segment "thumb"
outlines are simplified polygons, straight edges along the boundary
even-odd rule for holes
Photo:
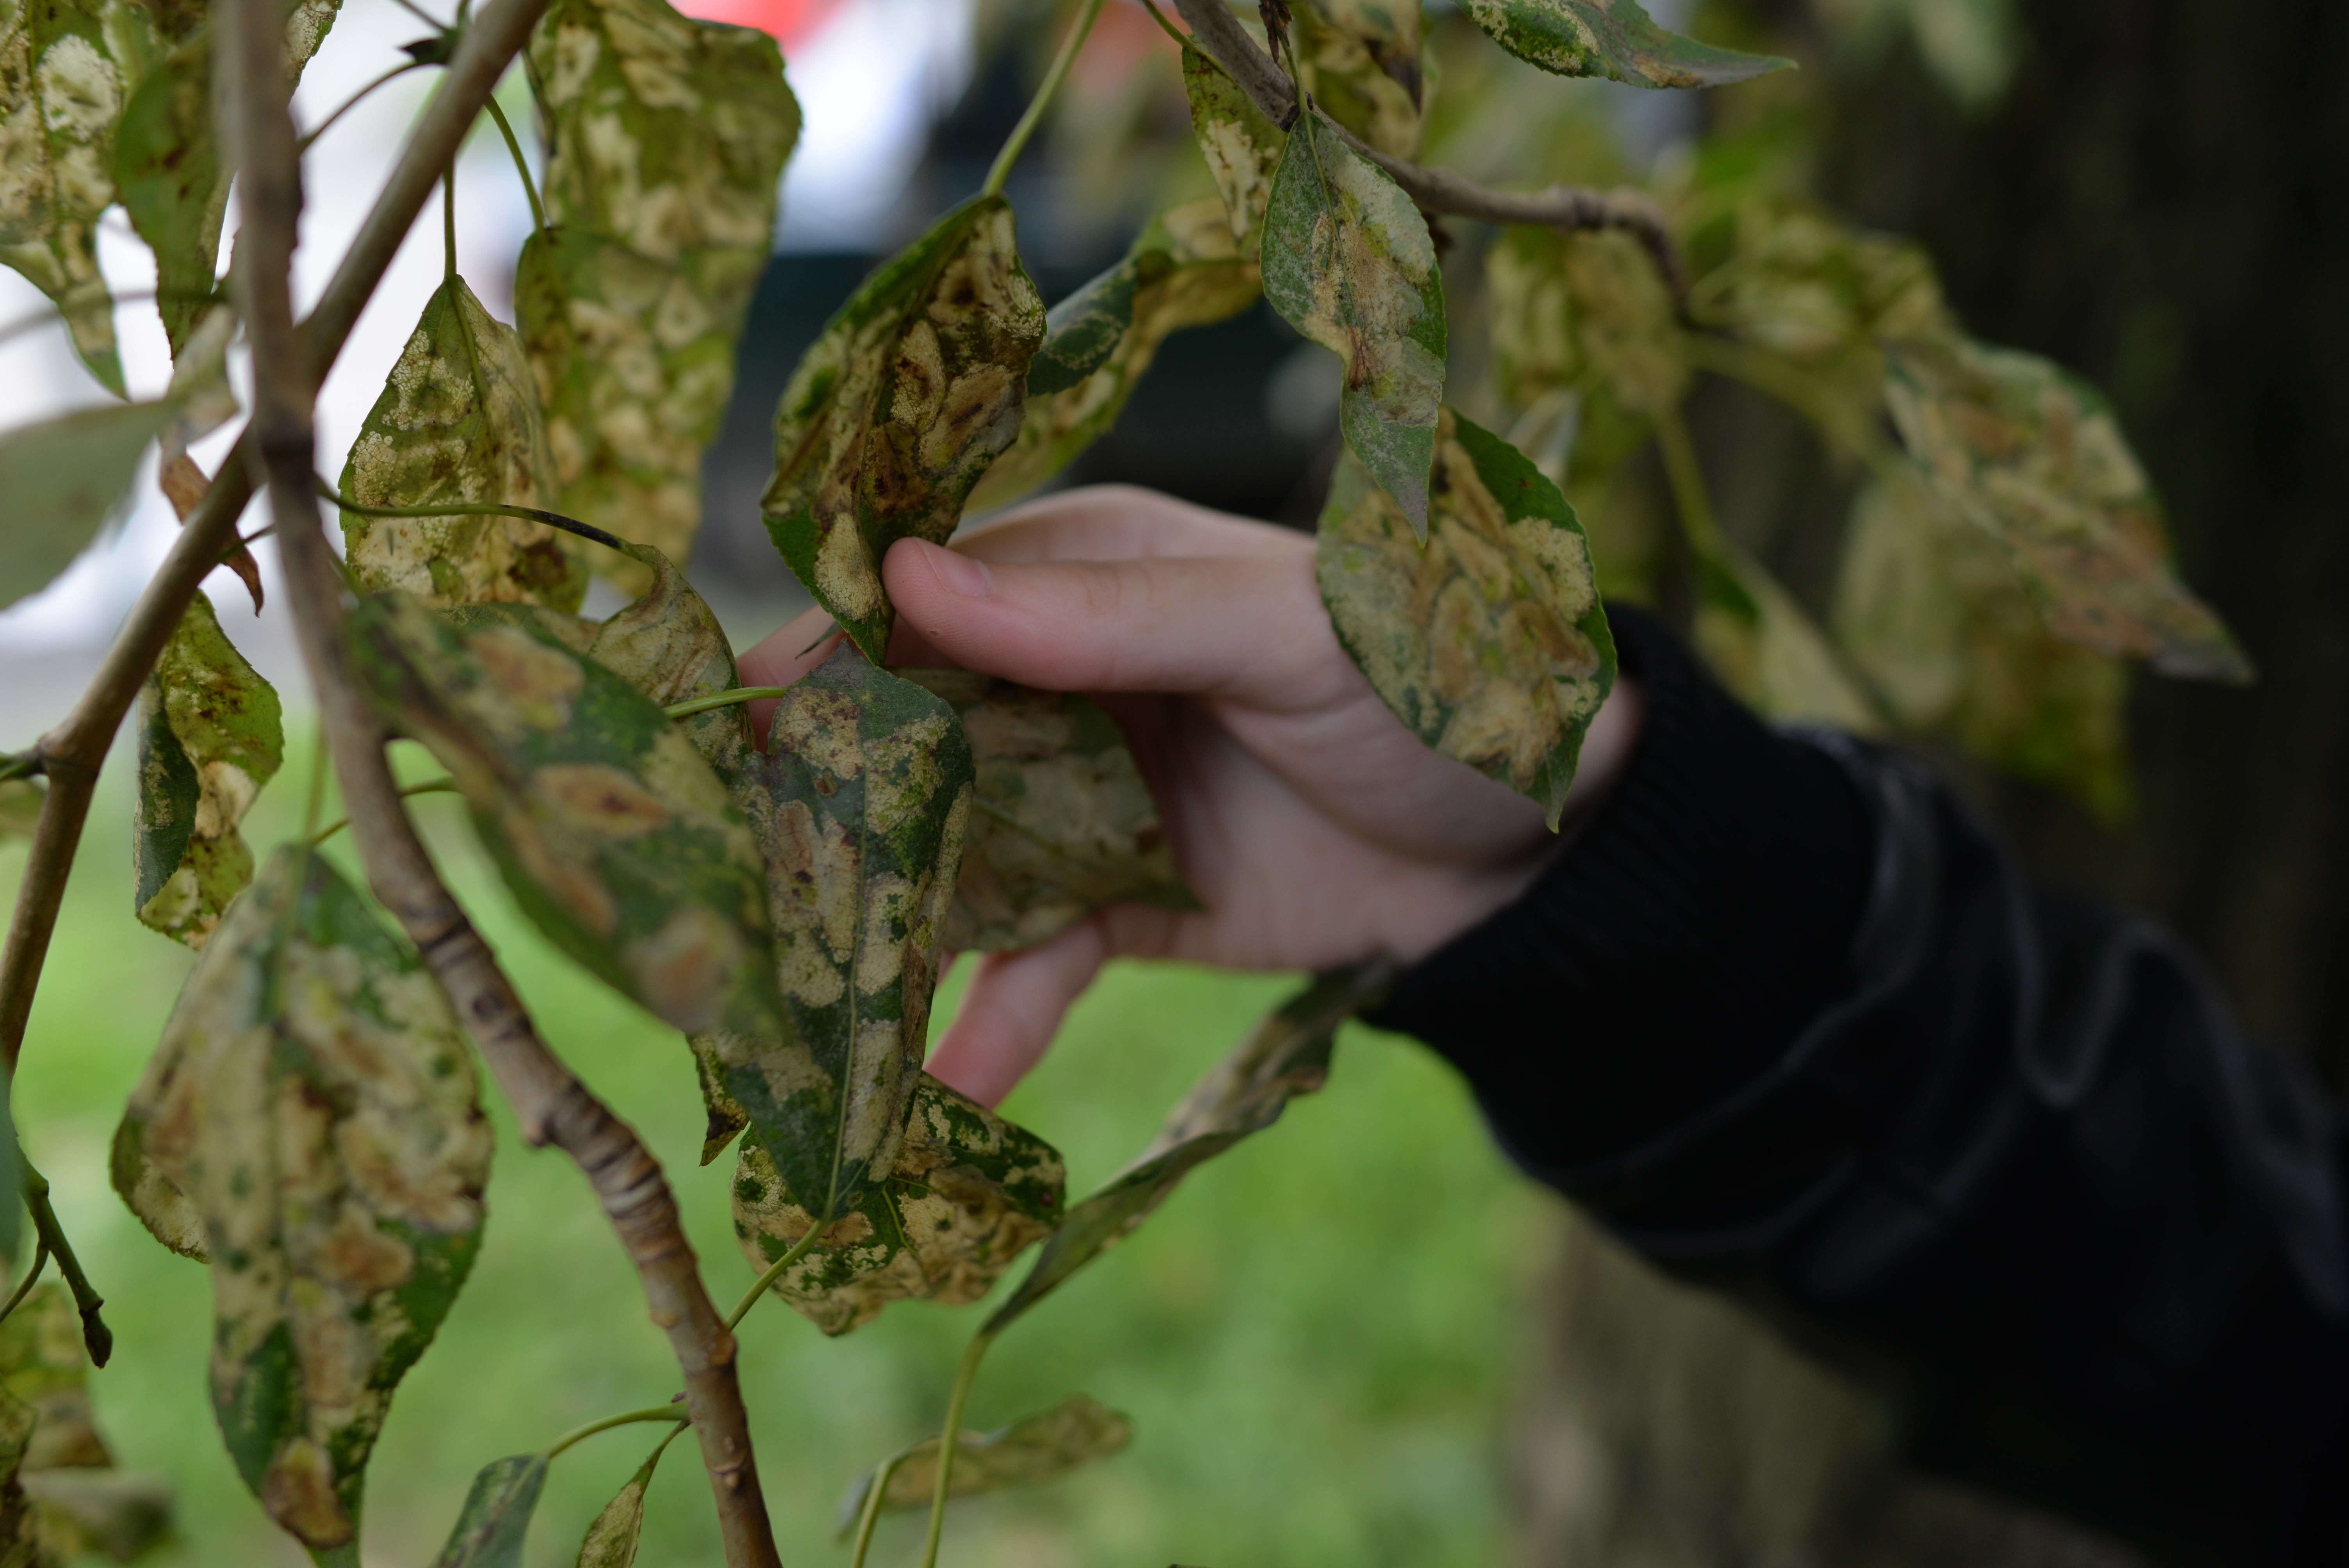
[[[1092,981],[1108,955],[1108,944],[1100,922],[1089,918],[1031,948],[983,954],[954,1020],[925,1066],[932,1076],[983,1104],[997,1105],[1043,1055],[1069,1006]]]

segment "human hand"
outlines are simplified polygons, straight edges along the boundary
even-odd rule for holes
[[[1119,724],[1157,801],[1177,865],[1205,907],[1196,913],[1112,904],[1038,946],[985,957],[926,1069],[975,1099],[995,1104],[1041,1056],[1067,1008],[1111,955],[1171,958],[1237,968],[1314,969],[1384,954],[1408,964],[1516,898],[1584,820],[1623,768],[1638,728],[1639,693],[1623,680],[1591,724],[1558,835],[1547,832],[1539,806],[1504,785],[1426,748],[1392,715],[1337,642],[1315,584],[1312,539],[1128,487],[1098,487],[1050,496],[942,547],[907,539],[890,550],[883,572],[897,614],[892,665],[957,665],[1040,688],[1091,694]],[[820,609],[790,623],[737,661],[745,684],[788,685],[830,653]]]

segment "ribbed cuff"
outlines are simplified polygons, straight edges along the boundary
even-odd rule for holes
[[[1609,607],[1623,669],[1642,686],[1643,727],[1622,779],[1584,834],[1522,898],[1413,966],[1371,1023],[1418,1037],[1453,1062],[1470,1081],[1503,1143],[1534,1169],[1567,1169],[1626,1150],[1700,1111],[1769,1067],[1838,989],[1872,868],[1874,830],[1865,806],[1842,769],[1815,747],[1769,729],[1713,683],[1662,624],[1638,610]]]

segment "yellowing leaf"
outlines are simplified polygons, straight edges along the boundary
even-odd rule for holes
[[[198,593],[141,689],[139,706],[139,789],[134,800],[135,907],[143,924],[201,949],[228,903],[252,879],[253,856],[237,830],[254,799],[282,763],[284,740],[278,696],[222,633],[210,600]]]
[[[1406,160],[1417,159],[1422,147],[1423,84],[1421,57],[1421,15],[1416,4],[1391,4],[1381,0],[1305,0],[1289,10],[1300,83],[1316,107],[1383,153]]]
[[[1198,49],[1185,49],[1182,68],[1194,131],[1237,243],[1252,260],[1260,240],[1272,183],[1287,136],[1255,107],[1244,90]]]
[[[1025,377],[1044,333],[1044,311],[1017,256],[1011,211],[1000,197],[979,197],[956,209],[860,286],[803,356],[781,400],[775,426],[776,472],[761,501],[769,532],[800,580],[874,661],[885,659],[894,619],[878,571],[888,546],[905,536],[941,542],[951,533],[980,474],[1019,435]]]
[[[1428,542],[1417,545],[1398,506],[1353,463],[1340,463],[1321,521],[1315,575],[1340,641],[1390,709],[1429,746],[1501,780],[1541,804],[1555,828],[1571,783],[1583,734],[1613,685],[1614,648],[1598,596],[1587,539],[1559,490],[1509,444],[1446,410],[1435,463]]]
[[[980,1299],[1019,1253],[1050,1232],[1063,1199],[1064,1171],[1059,1152],[1039,1139],[923,1073],[895,1165],[771,1288],[828,1335],[841,1335],[874,1318],[892,1300],[927,1299],[956,1305]],[[733,1188],[735,1229],[752,1264],[762,1271],[805,1236],[823,1195],[819,1189],[803,1204],[754,1130],[744,1139]]]
[[[2251,669],[2222,622],[2173,574],[2159,502],[2108,405],[2093,390],[2044,358],[1960,341],[1951,346],[1907,343],[1889,353],[1886,397],[1899,433],[1935,494],[1959,515],[2005,544],[2056,636],[2104,652],[2144,658],[2163,674],[2214,680],[2248,681]]]
[[[950,707],[917,686],[867,664],[846,644],[778,702],[766,752],[750,754],[728,781],[763,852],[775,970],[788,1019],[763,1029],[717,1028],[697,1045],[714,1088],[713,1120],[744,1115],[798,1203],[829,1221],[848,1213],[897,1163],[923,1056],[942,923],[953,892],[970,812],[971,753]]]
[[[975,810],[944,944],[948,951],[988,951],[1026,946],[1046,940],[1104,904],[1129,901],[1184,910],[1199,907],[1174,866],[1154,801],[1113,721],[1081,696],[1043,692],[965,671],[914,669],[902,674],[952,705],[968,738],[976,765]]]
[[[1621,231],[1566,233],[1523,226],[1508,232],[1494,248],[1488,265],[1493,316],[1492,337],[1496,377],[1509,401],[1525,407],[1553,389],[1603,390],[1629,413],[1648,417],[1679,405],[1691,377],[1673,300],[1650,253]]]
[[[683,560],[688,554],[701,518],[701,456],[718,433],[734,380],[735,349],[765,254],[763,247],[712,247],[688,252],[674,264],[654,262],[607,238],[579,231],[534,232],[524,245],[514,283],[517,317],[543,409],[556,490],[553,509]],[[596,570],[640,591],[647,573],[604,553]]]
[[[0,435],[0,513],[9,520],[5,537],[0,537],[0,609],[47,586],[89,545],[123,500],[144,448],[174,415],[171,404],[159,402],[101,407],[71,414]]]
[[[140,1124],[142,1151],[202,1214],[213,1263],[212,1398],[216,1418],[237,1471],[279,1523],[315,1551],[343,1546],[356,1539],[367,1460],[398,1381],[429,1343],[476,1255],[492,1143],[465,1040],[435,981],[324,861],[303,849],[281,849],[229,911],[184,987],[150,1072],[132,1093],[128,1117]]]
[[[168,1480],[159,1475],[108,1470],[28,1469],[22,1478],[23,1491],[34,1505],[45,1563],[81,1562],[100,1553],[118,1562],[130,1562],[171,1539],[173,1532],[173,1493]]]
[[[1998,543],[1936,504],[1920,476],[1900,472],[1871,484],[1854,504],[1834,611],[1837,641],[1904,730],[1949,735],[1969,752],[2013,775],[2058,786],[2107,820],[2126,812],[2129,799],[2126,740],[2127,668],[2116,657],[2060,640],[2050,634]]]
[[[1273,183],[1261,255],[1265,295],[1278,313],[1306,336],[1338,354],[1345,367],[1339,421],[1348,445],[1372,478],[1394,498],[1416,531],[1426,528],[1429,479],[1444,380],[1445,329],[1442,281],[1432,240],[1419,210],[1385,172],[1348,147],[1315,115],[1306,114],[1292,130]]]
[[[554,472],[533,375],[513,330],[491,318],[461,280],[451,277],[436,290],[353,446],[339,484],[343,494],[365,505],[398,508],[487,502],[548,509],[555,491]],[[584,596],[587,574],[556,531],[543,523],[509,517],[455,513],[417,518],[371,518],[346,511],[342,519],[351,571],[362,589],[399,589],[440,606],[482,600],[519,600],[574,610]]]
[[[1809,614],[1765,570],[1728,540],[1717,540],[1700,549],[1695,563],[1699,601],[1692,628],[1695,646],[1725,686],[1756,712],[1775,721],[1822,723],[1864,734],[1882,733],[1883,720]]]
[[[451,1532],[433,1568],[522,1568],[529,1522],[544,1480],[548,1460],[539,1453],[496,1460],[477,1473]]]
[[[1132,1420],[1083,1394],[1075,1394],[991,1433],[959,1433],[947,1495],[967,1496],[1045,1484],[1123,1450],[1132,1440]],[[933,1437],[908,1449],[895,1460],[878,1506],[885,1511],[929,1507],[936,1489],[938,1440]],[[863,1514],[877,1470],[862,1475],[844,1493],[838,1510],[838,1533],[846,1536]]]
[[[1557,75],[1603,77],[1647,88],[1698,88],[1727,85],[1794,65],[1792,61],[1707,46],[1657,26],[1635,0],[1462,0],[1463,7],[1480,28],[1509,53]]]
[[[1137,1229],[1192,1170],[1277,1120],[1291,1099],[1317,1091],[1326,1080],[1336,1032],[1344,1020],[1382,997],[1395,973],[1391,963],[1377,961],[1324,974],[1268,1017],[1178,1103],[1138,1158],[1091,1196],[1071,1207],[1021,1284],[989,1318],[982,1333],[997,1334],[1086,1264]]]
[[[662,709],[610,670],[538,628],[502,622],[452,624],[405,594],[381,594],[363,602],[352,621],[355,668],[394,727],[430,748],[465,795],[478,830],[524,912],[569,955],[649,1011],[680,1028],[773,1029],[778,1020],[758,844],[716,775]]]
[[[1177,330],[1227,319],[1253,304],[1259,293],[1257,267],[1232,241],[1218,203],[1211,199],[1181,204],[1161,214],[1135,239],[1125,258],[1054,310],[1054,333],[1031,366],[1024,416],[1016,442],[991,465],[968,500],[968,510],[982,511],[1012,501],[1053,476],[1113,426],[1165,338]]]

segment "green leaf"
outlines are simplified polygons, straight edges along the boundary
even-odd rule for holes
[[[1897,471],[1870,484],[1854,503],[1835,606],[1837,639],[1897,722],[1909,732],[1947,734],[1969,752],[2014,776],[2055,785],[2107,821],[2126,814],[2130,798],[2126,740],[2127,666],[2116,657],[2057,639],[2047,629],[1999,545],[1937,504],[1920,476]]]
[[[1422,19],[1418,5],[1379,0],[1305,0],[1290,9],[1291,35],[1301,84],[1314,106],[1384,154],[1407,160],[1419,158],[1423,135]]]
[[[1044,311],[1017,256],[1011,211],[1000,197],[981,196],[956,209],[860,286],[803,356],[781,398],[776,419],[777,470],[761,501],[769,532],[801,582],[875,663],[885,658],[895,617],[880,579],[879,563],[892,542],[909,536],[943,543],[984,470],[1019,435],[1025,377],[1044,334]]]
[[[514,331],[492,318],[460,279],[450,277],[436,290],[352,447],[339,484],[343,494],[364,505],[388,507],[490,502],[548,509],[555,492],[554,471],[534,377]],[[346,511],[341,516],[351,572],[362,590],[401,589],[439,606],[481,600],[518,600],[575,610],[585,595],[587,574],[561,533],[543,523],[510,517],[457,514],[416,518],[371,518]]]
[[[31,836],[36,828],[39,814],[46,797],[46,783],[40,779],[17,778],[0,780],[0,838]]]
[[[355,1541],[367,1460],[398,1382],[428,1346],[477,1254],[492,1135],[481,1113],[469,1047],[435,980],[324,860],[300,848],[285,848],[230,909],[183,988],[156,1057],[129,1100],[141,1150],[202,1215],[211,1256],[215,1313],[211,1384],[216,1417],[236,1469],[274,1520],[316,1552]]]
[[[139,706],[139,790],[134,801],[135,907],[143,924],[201,950],[228,902],[252,880],[253,856],[237,830],[255,797],[282,764],[284,741],[279,696],[222,634],[209,598],[196,594],[140,691]]]
[[[0,1326],[0,1387],[33,1408],[40,1419],[23,1457],[22,1469],[28,1472],[61,1468],[109,1469],[115,1459],[98,1432],[87,1386],[88,1367],[79,1315],[67,1290],[55,1283],[37,1284]]]
[[[1044,941],[1108,903],[1136,902],[1185,910],[1200,907],[1174,866],[1154,801],[1115,723],[1082,696],[1045,692],[961,670],[910,669],[904,676],[953,705],[969,740],[976,767],[975,809],[956,894],[942,941],[948,952],[989,951],[1028,946]]]
[[[1575,77],[1602,77],[1646,88],[1701,88],[1728,85],[1795,65],[1790,59],[1754,55],[1704,45],[1656,25],[1636,0],[1462,0],[1463,7],[1484,32],[1511,54],[1554,74]]]
[[[1031,369],[1026,411],[1015,444],[991,465],[968,500],[968,511],[988,510],[1015,500],[1053,476],[1113,426],[1166,336],[1178,330],[1225,320],[1251,305],[1259,294],[1257,268],[1230,237],[1218,202],[1208,198],[1168,209],[1144,229],[1118,264],[1085,286],[1104,300],[1129,299],[1124,325],[1113,346],[1078,381],[1043,396]]]
[[[1132,1421],[1081,1392],[988,1434],[960,1433],[947,1495],[960,1497],[1045,1484],[1123,1450],[1132,1439]],[[878,1507],[885,1511],[928,1507],[935,1494],[939,1442],[935,1436],[907,1449],[895,1460]],[[857,1526],[879,1467],[858,1478],[843,1496],[836,1515],[838,1534],[844,1539]]]
[[[123,502],[143,449],[174,415],[169,403],[157,402],[99,407],[71,414],[0,435],[0,513],[10,519],[5,544],[0,544],[0,609],[47,586],[86,549]]]
[[[527,49],[547,133],[545,198],[554,222],[606,237],[653,262],[674,265],[711,248],[751,249],[763,262],[774,227],[778,181],[801,125],[775,41],[759,30],[686,18],[661,0],[557,0],[542,19]]]
[[[1692,541],[1698,601],[1692,626],[1694,645],[1724,686],[1756,712],[1775,721],[1819,723],[1868,735],[1883,733],[1883,718],[1806,609],[1760,565],[1732,542],[1721,539],[1702,543]]]
[[[524,912],[570,956],[657,1016],[687,1031],[722,1026],[756,1032],[778,1026],[761,858],[750,828],[686,735],[657,707],[619,676],[540,628],[499,621],[454,625],[409,595],[392,593],[365,599],[351,620],[355,670],[397,730],[422,742],[449,770],[469,802],[477,828]]]
[[[1502,781],[1541,804],[1555,829],[1572,781],[1582,737],[1612,686],[1616,661],[1583,530],[1557,488],[1507,443],[1447,409],[1440,430],[1427,544],[1416,544],[1396,503],[1352,461],[1340,462],[1320,524],[1315,575],[1340,642],[1390,710],[1428,746]]]
[[[514,284],[518,324],[543,406],[555,485],[553,510],[659,549],[675,560],[688,556],[701,517],[701,457],[719,431],[734,380],[736,346],[765,256],[764,247],[709,247],[688,252],[675,263],[654,262],[607,238],[575,229],[534,232],[524,244]],[[639,591],[647,581],[643,570],[599,553],[595,569]]]
[[[1673,298],[1650,254],[1630,236],[1619,231],[1567,233],[1522,226],[1509,231],[1494,248],[1488,263],[1495,369],[1505,397],[1524,407],[1556,388],[1601,391],[1630,414],[1648,417],[1680,405],[1692,377]]]
[[[1235,241],[1252,261],[1261,238],[1271,187],[1287,136],[1257,109],[1246,92],[1200,50],[1184,50],[1182,70],[1195,135],[1216,189]]]
[[[1442,279],[1424,217],[1386,173],[1348,147],[1313,114],[1300,118],[1287,144],[1270,196],[1262,254],[1264,291],[1276,311],[1304,335],[1337,353],[1345,365],[1339,420],[1349,447],[1421,532],[1426,529],[1429,478],[1444,379],[1445,330]]]
[[[1888,352],[1887,402],[1904,442],[1936,496],[1960,516],[2004,543],[2056,636],[2106,653],[2144,658],[2164,675],[2232,682],[2249,681],[2251,667],[2218,616],[2180,583],[2173,572],[2160,504],[2108,404],[2093,388],[2038,356],[1961,341],[1952,345],[1903,344]]]
[[[1350,1016],[1377,1003],[1396,973],[1390,963],[1381,960],[1325,973],[1266,1019],[1176,1104],[1142,1155],[1092,1195],[1071,1207],[1047,1242],[1026,1279],[989,1318],[982,1333],[998,1334],[1090,1262],[1137,1229],[1191,1171],[1277,1120],[1291,1099],[1318,1090],[1326,1081],[1336,1030]]]
[[[575,1568],[633,1568],[640,1543],[645,1494],[662,1455],[685,1427],[678,1426],[658,1442],[636,1471],[590,1525],[576,1556]]]
[[[547,1460],[541,1453],[512,1456],[495,1460],[477,1473],[451,1533],[435,1562],[435,1568],[522,1568],[525,1540],[532,1514],[546,1477]]]
[[[1137,268],[1123,263],[1098,275],[1047,313],[1045,342],[1030,364],[1026,387],[1032,396],[1061,392],[1085,380],[1110,358],[1132,327]]]
[[[924,1073],[920,1075],[899,1153],[886,1178],[872,1187],[771,1288],[828,1335],[842,1335],[872,1320],[893,1300],[924,1299],[958,1305],[980,1299],[1020,1252],[1050,1233],[1059,1216],[1065,1185],[1062,1161],[1051,1146]],[[734,1226],[752,1265],[763,1271],[805,1236],[825,1195],[820,1187],[803,1192],[786,1181],[755,1130],[744,1138],[733,1188]]]
[[[951,898],[970,812],[971,754],[950,707],[917,686],[869,665],[845,644],[777,703],[767,752],[750,754],[728,781],[763,851],[775,965],[788,1020],[763,1030],[720,1027],[697,1045],[730,1099],[718,1109],[739,1106],[791,1191],[828,1221],[847,1213],[896,1165],[919,1074],[944,915]]]

